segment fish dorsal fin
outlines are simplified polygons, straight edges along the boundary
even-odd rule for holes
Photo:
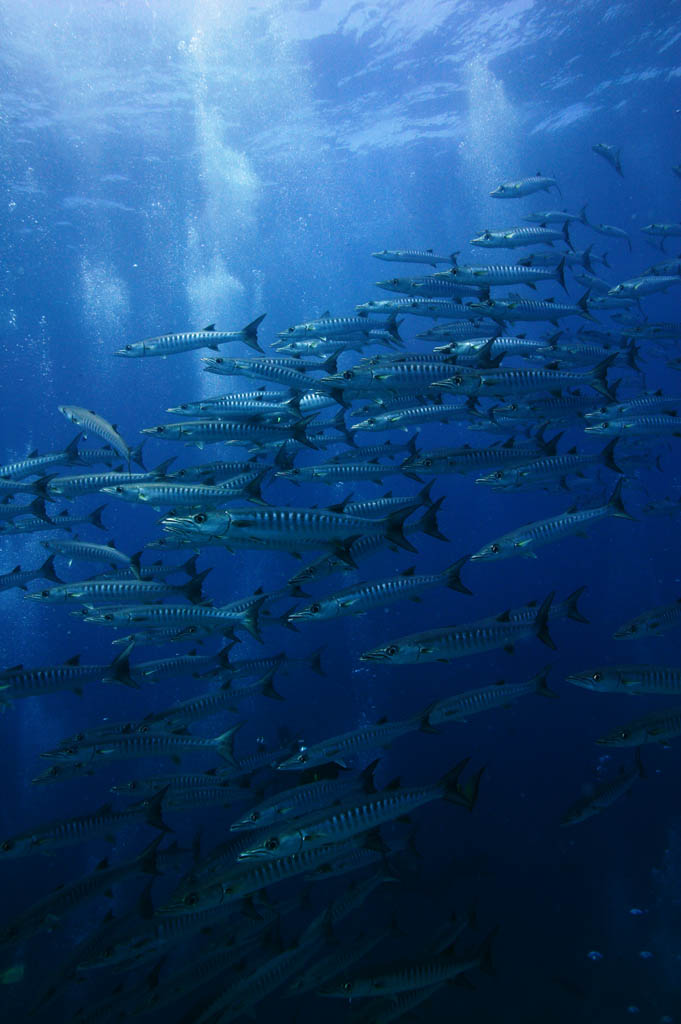
[[[402,571],[400,575],[404,577],[410,577],[414,575],[415,571],[415,566],[411,566],[406,569]]]
[[[387,716],[383,716],[377,721],[376,725],[382,725],[387,723],[388,722],[388,718]]]
[[[399,789],[400,785],[401,785],[401,781],[400,777],[396,777],[387,784],[385,788],[386,791],[393,791]]]
[[[112,803],[108,802],[99,807],[96,813],[99,815],[108,815],[113,812],[113,808]]]
[[[65,664],[74,666],[79,664],[80,660],[80,654],[76,654],[70,658],[65,661]]]
[[[497,621],[502,622],[510,622],[510,610],[506,610],[497,617]]]
[[[203,328],[203,332],[214,332],[215,330],[215,324],[213,323],[209,325],[208,325]]]

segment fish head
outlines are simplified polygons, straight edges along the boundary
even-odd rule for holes
[[[518,474],[512,469],[499,468],[476,479],[476,483],[479,483],[496,488],[502,489],[515,486],[518,481]]]
[[[477,552],[471,556],[471,561],[498,560],[509,557],[521,551],[516,551],[513,542],[500,539],[486,545]]]
[[[255,860],[263,860],[284,857],[299,852],[302,848],[304,840],[304,834],[299,829],[287,832],[274,833],[265,837],[253,846],[240,852],[238,856],[238,861]]]
[[[507,185],[501,184],[499,186],[489,193],[489,196],[495,198],[504,198],[513,195],[513,188]]]
[[[360,660],[365,661],[373,661],[399,663],[401,654],[403,653],[403,648],[398,642],[394,641],[365,652],[360,655]]]
[[[613,638],[627,638],[631,639],[636,638],[649,632],[644,621],[639,619],[634,619],[622,626],[613,633]]]
[[[633,724],[629,724],[612,730],[611,732],[596,740],[599,745],[614,746],[637,746],[646,741],[645,730]]]
[[[114,355],[125,357],[134,357],[144,355],[145,351],[145,346],[143,342],[136,343],[129,343],[114,352]]]
[[[311,603],[303,608],[297,609],[288,615],[288,622],[323,620],[333,617],[339,602],[330,597],[329,599],[316,601]]]
[[[599,692],[610,692],[618,690],[623,686],[621,674],[617,669],[605,667],[601,667],[571,674],[566,677],[567,681],[577,686]]]

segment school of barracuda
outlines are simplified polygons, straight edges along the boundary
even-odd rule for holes
[[[577,604],[589,580],[575,592],[521,593],[514,609],[490,604],[488,615],[469,622],[465,597],[477,589],[477,562],[546,557],[545,547],[586,530],[628,530],[630,518],[680,512],[678,499],[642,500],[637,468],[654,465],[681,431],[681,397],[647,389],[642,369],[650,356],[680,368],[681,324],[649,321],[645,298],[681,284],[681,258],[668,258],[664,240],[681,236],[681,224],[658,222],[640,229],[662,250],[659,262],[643,268],[635,238],[620,227],[598,223],[582,208],[525,211],[518,226],[484,230],[469,244],[491,250],[523,248],[519,261],[463,266],[457,254],[384,249],[372,255],[414,273],[377,282],[395,298],[366,300],[343,316],[323,315],[281,330],[263,347],[264,313],[240,330],[217,331],[214,326],[127,343],[114,354],[130,359],[164,357],[208,348],[204,369],[246,389],[188,399],[170,410],[173,421],[139,424],[144,442],[131,446],[102,414],[74,404],[58,408],[81,431],[61,451],[30,455],[0,467],[0,535],[45,534],[46,560],[34,569],[18,566],[0,577],[0,590],[20,588],[33,603],[61,606],[44,614],[74,615],[112,638],[112,653],[98,664],[15,665],[0,672],[0,706],[18,716],[23,698],[120,685],[135,693],[152,685],[154,710],[132,721],[93,722],[49,751],[33,782],[42,785],[89,777],[136,759],[136,777],[118,776],[110,803],[0,839],[0,859],[33,856],[75,844],[126,836],[125,853],[58,887],[0,924],[2,981],[20,981],[27,947],[41,931],[63,935],[62,959],[31,988],[31,1017],[48,1019],[58,999],[75,1000],[74,1023],[152,1016],[212,1024],[250,1016],[273,993],[359,1000],[351,1010],[369,1024],[394,1020],[416,1009],[448,983],[493,974],[492,942],[503,922],[444,912],[440,931],[407,944],[385,913],[362,916],[362,927],[343,923],[387,882],[398,892],[402,871],[419,872],[413,827],[420,807],[443,802],[463,833],[486,781],[466,746],[466,733],[444,729],[533,694],[557,698],[549,664],[529,679],[446,692],[402,721],[329,723],[329,734],[249,750],[239,742],[239,708],[256,697],[285,717],[279,674],[302,680],[324,675],[334,652],[316,645],[314,622],[366,614],[440,587],[452,593],[436,627],[414,614],[415,632],[395,636],[377,621],[372,650],[354,649],[355,662],[372,662],[377,679],[390,666],[453,660],[526,642],[556,650],[550,627],[558,618],[588,623]],[[457,551],[452,503],[433,494],[442,475],[471,474],[481,488],[555,493],[556,514],[527,524],[511,522],[471,552]],[[621,640],[680,628],[681,602],[642,611],[614,633],[612,661],[569,675],[570,684],[602,693],[681,697],[680,666],[617,663]],[[565,810],[562,825],[574,825],[610,807],[645,774],[639,746],[681,735],[681,705],[618,724],[597,743],[637,748],[636,757]],[[210,600],[215,566],[196,567],[213,549],[262,551],[271,559],[311,557],[276,591],[233,579],[227,604]],[[443,777],[376,783],[382,749],[419,731],[458,747]],[[148,505],[162,515],[144,550],[133,552],[107,538],[106,511],[111,501]],[[99,925],[76,940],[68,930],[70,912],[141,879],[148,882],[123,915],[102,912]],[[370,556],[379,551],[416,553],[425,535],[443,545],[437,565],[417,565],[381,578],[371,575]],[[223,823],[226,840],[209,850],[166,840],[184,814],[198,812]],[[504,201],[560,191],[559,180],[539,175],[499,184],[489,195]],[[629,246],[632,277],[609,282],[607,254],[594,252],[595,234]],[[314,483],[348,485],[346,497],[324,507],[306,496]],[[306,883],[352,874],[357,878],[316,904]],[[230,460],[176,462],[205,445],[229,446]],[[295,658],[278,651],[281,627],[299,630],[302,648]],[[592,149],[623,177],[620,151],[601,142]],[[428,448],[419,433],[434,422],[451,446]],[[184,699],[169,704],[163,693],[169,680],[186,686]],[[383,496],[348,493],[366,481],[391,490]],[[146,646],[170,645],[164,657],[149,659]],[[299,884],[279,899],[277,885],[294,877]],[[460,443],[463,430],[484,435],[476,445]],[[235,657],[239,642],[255,645],[251,657]],[[85,496],[96,496],[94,511],[80,508]],[[515,333],[528,322],[546,333]]]

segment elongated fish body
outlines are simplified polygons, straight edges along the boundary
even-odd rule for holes
[[[32,475],[41,476],[46,468],[55,465],[77,465],[82,463],[77,445],[82,435],[78,434],[63,451],[41,455],[32,455],[27,458],[0,466],[0,477],[4,480],[19,480]]]
[[[495,231],[486,230],[478,236],[470,240],[471,245],[489,248],[517,248],[540,244],[552,245],[556,241],[564,241],[571,247],[568,231],[568,223],[566,222],[561,231],[544,226],[534,227],[516,227],[505,230]]]
[[[200,331],[173,333],[145,339],[139,342],[128,344],[116,351],[115,355],[130,357],[150,357],[157,356],[164,357],[182,352],[207,347],[218,351],[220,345],[233,342],[241,342],[261,353],[262,351],[257,339],[257,328],[267,314],[263,314],[241,330],[233,332],[217,332],[212,324]]]
[[[148,428],[144,428],[142,432],[159,439],[173,441],[179,441],[202,448],[207,444],[259,445],[272,441],[283,442],[292,436],[309,447],[315,447],[304,432],[308,421],[301,419],[292,424],[266,423],[255,423],[229,419],[193,420],[188,419],[177,423],[164,424]],[[120,483],[136,482],[132,480]]]
[[[431,383],[446,375],[448,368],[454,368],[451,362],[441,356],[433,356],[427,360],[405,360],[388,363],[380,362],[374,365],[360,365],[322,379],[330,388],[344,392],[363,387],[367,395],[386,393],[396,395],[421,393]]]
[[[469,446],[453,449],[438,449],[422,452],[408,461],[404,468],[425,475],[435,475],[455,473],[464,474],[492,466],[519,466],[536,461],[541,452],[536,445],[516,446],[508,443],[492,445],[485,448],[474,448]]]
[[[417,278],[394,278],[376,282],[376,286],[387,291],[427,298],[452,298],[469,295],[474,296],[480,296],[481,287],[457,281],[448,274],[441,274],[436,276]]]
[[[384,250],[370,254],[376,258],[385,261],[407,263],[424,263],[432,266],[436,266],[441,263],[449,263],[453,262],[453,256],[441,256],[437,255],[430,249],[426,250]]]
[[[621,165],[621,158],[620,160],[621,151],[610,144],[604,143],[599,143],[592,146],[592,150],[606,160],[620,176],[624,177]]]
[[[56,477],[49,482],[48,489],[50,495],[65,498],[73,498],[83,495],[97,493],[106,487],[114,487],[120,484],[130,484],[148,482],[157,479],[159,474],[155,472],[149,473],[141,473],[115,471],[111,472],[82,474]],[[160,468],[162,476],[169,463],[165,462]]]
[[[79,448],[79,464],[90,466],[99,465],[112,466],[119,462],[120,457],[111,446],[108,445],[100,449],[84,448]],[[130,448],[131,458],[131,462],[139,465],[141,469],[147,471],[143,461],[142,452],[147,439],[143,439],[141,443]]]
[[[596,741],[600,745],[621,747],[628,746],[640,746],[647,743],[662,743],[681,735],[681,706],[653,713],[614,729]]]
[[[446,423],[457,421],[465,421],[471,418],[472,412],[470,405],[466,403],[462,405],[444,404],[438,405],[420,405],[377,414],[369,417],[356,424],[351,425],[350,429],[354,431],[366,431],[405,430],[431,422]]]
[[[114,604],[156,602],[165,598],[179,597],[195,601],[201,600],[201,581],[195,578],[180,586],[177,586],[160,581],[134,579],[122,580],[89,580],[64,583],[27,595],[28,598],[44,603],[79,603],[89,606],[113,603]]]
[[[535,252],[518,260],[518,265],[529,267],[534,266],[543,267],[558,266],[560,262],[564,260],[564,266],[571,267],[581,265],[591,272],[593,263],[598,263],[608,267],[607,254],[599,255],[592,252],[593,246],[589,246],[586,250],[567,252],[550,249]]]
[[[357,311],[367,314],[372,313],[391,313],[403,315],[407,314],[431,318],[436,320],[440,318],[480,320],[481,316],[470,309],[466,304],[445,298],[410,297],[405,299],[387,300],[372,300],[356,306]]]
[[[67,690],[72,690],[82,694],[82,688],[86,683],[103,682],[118,682],[135,688],[139,685],[130,677],[129,655],[132,648],[130,644],[108,665],[81,665],[79,656],[75,656],[62,664],[43,667],[29,668],[19,665],[0,672],[0,701],[4,703],[19,699]]]
[[[282,401],[243,400],[227,394],[210,400],[185,403],[176,407],[171,407],[166,411],[177,415],[198,418],[216,419],[222,417],[250,422],[292,422],[300,417],[300,412],[290,404],[290,398]],[[332,403],[332,399],[321,396],[323,400],[319,407],[323,408]]]
[[[260,486],[272,470],[267,468],[254,470],[234,477],[218,485],[211,485],[196,483],[163,482],[140,484],[120,485],[102,488],[102,492],[133,503],[148,504],[157,510],[162,507],[187,508],[216,507],[241,497],[250,498],[256,501],[262,501]]]
[[[478,478],[476,482],[501,489],[516,489],[541,487],[548,483],[559,481],[568,489],[566,481],[571,475],[579,474],[593,467],[604,465],[612,471],[621,474],[621,470],[614,458],[615,446],[620,439],[615,436],[600,453],[586,453],[570,452],[558,455],[552,455],[515,467],[500,467],[492,473]]]
[[[619,774],[603,782],[598,783],[587,795],[582,797],[571,805],[566,812],[561,821],[563,827],[580,823],[608,808],[614,803],[631,790],[638,778],[644,777],[644,773],[640,755],[637,749],[635,762],[629,769],[621,768]]]
[[[113,566],[118,566],[139,576],[139,555],[129,556],[115,547],[113,540],[106,545],[77,540],[48,540],[40,543],[48,550],[67,559],[70,566],[74,560],[101,562]]]
[[[681,668],[675,667],[638,664],[614,664],[590,669],[568,675],[567,680],[575,685],[598,692],[626,693],[630,695],[674,695],[681,694]]]
[[[311,483],[318,482],[332,485],[346,481],[366,481],[382,485],[384,477],[395,475],[402,475],[402,466],[371,463],[348,463],[334,463],[296,467],[290,470],[276,473],[274,477],[280,477],[299,484],[307,482]]]
[[[242,508],[212,513],[201,513],[188,517],[167,517],[163,520],[166,531],[188,533],[198,538],[206,534],[218,538],[227,546],[240,541],[254,547],[266,546],[295,551],[301,548],[316,548],[330,546],[346,553],[350,541],[362,536],[381,535],[407,550],[415,550],[402,534],[402,523],[412,509],[408,508],[392,514],[384,519],[370,519],[319,509],[296,508],[271,506],[265,509]]]
[[[586,289],[592,294],[605,294],[609,293],[611,289],[611,285],[607,282],[593,274],[590,273],[584,269],[579,269],[575,268],[573,271],[573,277],[582,287]]]
[[[548,356],[555,352],[555,346],[548,340],[501,336],[492,338],[477,339],[453,340],[444,345],[435,347],[434,352],[452,356],[458,364],[472,365],[483,368],[481,357],[483,353],[487,354],[490,364],[505,356],[511,357],[530,358],[537,356]]]
[[[631,279],[620,283],[609,290],[608,295],[612,297],[628,297],[635,298],[665,291],[670,287],[681,284],[681,276],[674,276],[651,275]]]
[[[471,716],[486,711],[507,706],[522,697],[534,694],[556,698],[557,694],[550,690],[546,683],[549,665],[538,674],[526,682],[511,684],[501,681],[488,687],[479,687],[436,702],[429,711],[429,720],[434,727],[452,721],[466,722]]]
[[[502,324],[507,322],[535,321],[542,322],[547,321],[556,325],[558,319],[570,316],[581,316],[590,319],[594,319],[589,311],[587,303],[588,293],[574,305],[570,305],[556,302],[552,299],[547,301],[521,299],[505,300],[490,300],[483,302],[474,302],[470,304],[472,310]]]
[[[589,371],[585,372],[540,368],[516,369],[502,369],[487,371],[480,371],[480,384],[478,393],[482,396],[491,395],[503,398],[509,395],[531,394],[543,391],[559,391],[563,388],[578,388],[588,386],[612,400],[612,395],[607,386],[607,371],[617,358],[617,353],[612,353]],[[443,382],[437,382],[440,387]]]
[[[653,222],[641,228],[641,231],[651,236],[664,239],[668,237],[681,237],[681,223],[657,223]]]
[[[319,337],[330,338],[338,336],[348,336],[357,335],[368,337],[371,331],[382,327],[381,322],[361,316],[351,317],[321,318],[317,320],[306,322],[289,327],[286,331],[279,332],[278,337],[287,340],[300,338]]]
[[[474,266],[456,265],[446,272],[441,272],[435,277],[445,279],[451,278],[454,282],[487,287],[495,285],[513,285],[522,283],[534,286],[537,282],[560,280],[564,287],[563,267],[558,263],[555,269],[530,266],[512,265],[500,265]]]
[[[74,613],[82,616],[83,621],[115,627],[130,625],[141,626],[151,628],[171,626],[181,630],[191,626],[208,627],[214,631],[230,631],[234,626],[246,628],[252,635],[257,636],[257,612],[266,597],[256,597],[245,602],[236,602],[220,607],[197,605],[131,605],[117,606],[103,610],[87,606],[82,612]]]
[[[70,405],[61,405],[57,408],[64,416],[81,429],[86,436],[91,433],[100,437],[116,451],[121,457],[130,462],[132,455],[129,447],[113,425],[93,411],[81,407]]]
[[[586,203],[576,215],[565,210],[556,210],[534,211],[522,217],[522,219],[527,222],[543,225],[555,223],[565,224],[564,223],[580,222],[586,225],[590,225],[586,215]]]
[[[221,689],[199,695],[177,703],[163,712],[154,713],[149,717],[149,721],[158,723],[173,731],[184,728],[193,722],[234,709],[235,704],[241,696],[251,696],[255,693],[264,693],[274,699],[283,699],[273,687],[272,678],[276,670],[272,670],[261,679],[247,686],[233,688],[229,682]]]
[[[339,974],[343,973],[358,961],[362,961],[371,954],[374,949],[390,937],[390,932],[387,928],[379,931],[362,936],[346,949],[340,951],[335,951],[326,957],[316,961],[294,980],[289,987],[288,994],[295,995],[304,993],[317,989]]]
[[[658,636],[669,629],[676,628],[681,624],[681,598],[669,604],[656,607],[643,613],[627,622],[617,629],[613,635],[616,638],[639,638],[643,636]]]
[[[420,333],[415,336],[418,340],[438,341],[475,339],[489,339],[490,333],[489,326],[480,321],[475,324],[469,321],[464,322],[455,321],[449,323],[435,324],[426,331]]]
[[[103,530],[107,529],[102,522],[101,515],[107,505],[101,505],[91,512],[80,514],[74,513],[72,514],[65,510],[57,515],[52,515],[47,519],[35,516],[28,516],[19,520],[0,524],[0,535],[9,535],[38,532],[56,529],[64,529],[69,530],[75,525],[88,524]]]
[[[589,222],[588,226],[601,235],[612,237],[621,238],[627,241],[630,253],[632,250],[632,243],[629,234],[624,230],[616,226],[605,224],[594,224]]]
[[[301,370],[282,365],[262,361],[256,364],[245,360],[228,360],[221,357],[215,358],[204,358],[205,370],[210,373],[228,376],[242,376],[259,380],[271,381],[279,385],[283,385],[293,392],[306,392],[312,390],[319,390],[319,382]],[[324,365],[320,363],[319,370],[324,369]]]
[[[585,427],[585,433],[606,435],[629,436],[633,437],[650,436],[656,437],[669,435],[674,436],[681,436],[681,417],[672,412],[644,415],[614,416],[589,426]]]
[[[325,740],[313,745],[302,745],[299,751],[277,765],[278,771],[303,771],[316,766],[334,763],[346,768],[348,760],[364,750],[386,747],[396,739],[420,729],[430,730],[427,718],[421,715],[417,715],[402,721],[390,722],[384,721],[368,726],[364,726]]]
[[[26,833],[7,839],[0,843],[0,860],[40,853],[46,853],[54,849],[81,842],[99,835],[108,835],[130,822],[141,818],[162,831],[168,831],[161,817],[161,804],[164,793],[160,792],[150,799],[120,811],[113,811],[111,804],[105,804],[96,812],[36,827],[30,833]]]
[[[63,582],[56,574],[54,567],[54,555],[50,555],[41,566],[33,570],[24,570],[18,565],[9,573],[0,575],[0,591],[16,588],[25,590],[30,582],[41,579],[46,579],[56,584]]]
[[[153,679],[172,678],[178,675],[198,677],[212,669],[218,669],[221,664],[221,651],[216,654],[200,655],[195,652],[191,652],[183,655],[175,655],[165,658],[139,662],[135,666],[135,672],[138,678],[143,679],[149,678]]]
[[[306,816],[317,809],[329,806],[341,797],[347,797],[355,785],[357,781],[323,779],[318,781],[297,786],[268,798],[251,807],[239,818],[231,824],[230,829],[234,831],[251,831],[298,819]]]
[[[411,664],[438,661],[447,662],[458,658],[501,648],[512,653],[516,641],[535,635],[549,647],[555,648],[547,628],[549,609],[554,595],[553,591],[537,610],[533,623],[516,622],[512,621],[510,611],[506,611],[496,618],[489,618],[468,624],[441,628],[401,637],[363,653],[360,657],[364,660],[393,664]]]
[[[472,809],[477,793],[479,773],[469,793],[459,784],[459,778],[469,758],[461,762],[438,783],[414,787],[392,787],[379,793],[347,799],[338,805],[309,816],[296,823],[283,823],[276,832],[256,842],[239,854],[239,860],[274,858],[318,846],[325,846],[331,841],[340,843],[385,824],[437,799],[443,798]]]
[[[164,732],[134,733],[107,737],[98,744],[76,743],[41,754],[45,758],[58,761],[69,761],[80,760],[93,765],[142,757],[170,757],[175,759],[186,753],[216,753],[228,761],[232,760],[232,739],[236,726],[219,736],[213,738]]]
[[[555,178],[545,177],[538,173],[534,176],[500,184],[498,187],[489,193],[490,197],[503,199],[524,197],[540,191],[549,191],[553,186],[561,194]]]
[[[419,433],[415,433],[407,442],[396,442],[388,440],[380,444],[359,447],[355,447],[332,456],[328,459],[328,463],[339,464],[354,460],[367,461],[373,459],[387,458],[392,461],[396,458],[402,458],[406,455],[413,455],[417,453],[416,443]],[[356,429],[354,426],[349,429]]]
[[[621,499],[622,479],[616,485],[614,492],[606,504],[591,509],[577,509],[538,521],[512,531],[489,543],[471,556],[471,561],[495,561],[515,556],[536,557],[535,549],[569,535],[580,534],[596,521],[612,516],[630,519],[632,518],[626,511]]]
[[[315,601],[289,614],[289,622],[318,621],[356,614],[360,614],[405,599],[415,600],[422,593],[437,586],[444,586],[462,593],[471,594],[460,580],[460,572],[469,557],[465,556],[440,573],[424,574],[415,575],[413,567],[398,575],[349,587],[337,593]]]

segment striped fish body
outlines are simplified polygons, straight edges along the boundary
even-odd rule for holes
[[[643,775],[640,760],[635,763],[629,770],[622,770],[620,774],[615,777],[597,785],[593,792],[572,804],[565,814],[561,822],[562,827],[579,823],[599,813],[610,806],[631,790],[637,779]]]
[[[227,376],[238,376],[252,379],[270,381],[286,387],[293,392],[306,392],[312,390],[319,390],[319,381],[309,376],[300,369],[291,368],[287,365],[261,360],[256,361],[230,360],[221,357],[211,358],[206,358],[201,359],[205,364],[204,369],[210,373]],[[321,362],[318,369],[323,369]]]
[[[581,672],[570,674],[566,679],[575,685],[599,692],[616,692],[634,695],[640,694],[663,695],[681,694],[681,668],[666,666],[636,664],[634,665],[615,665],[601,666]]]
[[[470,304],[472,310],[479,314],[495,320],[500,323],[511,322],[549,322],[554,323],[560,318],[571,316],[591,317],[589,313],[577,305],[570,305],[554,302],[534,300],[492,300],[485,302],[474,302]]]
[[[335,763],[346,768],[346,760],[365,750],[386,747],[396,739],[422,728],[425,723],[421,715],[406,720],[394,722],[382,722],[362,727],[315,744],[302,746],[298,752],[277,765],[278,771],[298,771],[325,764]]]
[[[374,973],[364,977],[346,978],[341,981],[331,982],[320,991],[321,995],[340,998],[383,997],[400,993],[433,988],[481,965],[480,956],[463,959],[452,953],[447,953],[422,962],[409,961],[404,966],[393,968],[383,973]]]
[[[434,319],[443,318],[471,320],[475,322],[481,319],[479,315],[470,310],[468,305],[444,299],[410,297],[410,298],[390,300],[373,300],[360,304],[355,307],[358,311],[367,314],[388,314],[424,316]]]
[[[672,628],[677,628],[681,623],[681,599],[666,605],[660,606],[645,612],[618,628],[613,635],[616,638],[637,638],[648,635],[657,636]]]
[[[603,737],[599,738],[596,742],[602,745],[611,746],[640,746],[647,743],[662,743],[681,735],[681,706],[653,713],[614,729]]]
[[[485,231],[479,236],[470,240],[470,244],[487,248],[515,248],[541,244],[552,245],[554,241],[565,241],[567,232],[565,226],[563,232],[546,227],[517,227],[504,231]]]
[[[460,283],[448,274],[419,278],[395,278],[376,282],[376,286],[388,291],[425,298],[454,298],[467,295],[476,296],[480,295],[481,288],[465,282]]]
[[[447,423],[455,421],[465,421],[471,418],[472,412],[467,404],[460,405],[444,404],[438,405],[421,405],[379,413],[351,426],[351,430],[379,431],[400,429],[407,430],[415,426],[431,422],[438,422]]]
[[[502,264],[498,265],[465,266],[460,264],[447,271],[435,276],[445,278],[450,278],[454,281],[482,287],[497,285],[513,285],[522,283],[532,285],[544,281],[555,281],[559,276],[558,268],[554,269],[531,266],[511,265]]]
[[[490,197],[503,199],[524,197],[540,191],[550,191],[552,187],[561,192],[555,179],[538,174],[534,176],[500,184],[497,188],[489,193]]]
[[[424,263],[432,266],[436,266],[441,263],[453,263],[452,256],[440,256],[435,254],[432,249],[426,250],[383,250],[372,254],[375,258],[390,262],[417,263]]]
[[[67,559],[70,565],[73,560],[81,560],[99,562],[103,562],[112,566],[120,566],[127,572],[132,572],[135,560],[114,546],[113,542],[107,545],[92,543],[85,541],[59,540],[48,540],[40,543],[48,550]]]
[[[420,453],[405,464],[403,468],[426,476],[453,473],[463,474],[494,466],[516,467],[535,462],[539,453],[535,446],[507,446],[496,444],[485,448],[475,448],[467,446],[456,449],[436,449]]]
[[[216,752],[227,760],[231,760],[231,745],[236,726],[218,737],[212,738],[163,732],[155,732],[123,734],[109,737],[99,744],[82,744],[74,743],[67,747],[61,747],[41,755],[49,759],[68,761],[79,760],[86,762],[104,764],[118,760],[127,760],[142,757],[166,757],[176,758],[187,753],[205,753]]]
[[[228,343],[241,342],[258,351],[262,351],[257,340],[257,328],[264,318],[264,314],[240,331],[228,332],[215,331],[213,324],[201,331],[172,333],[145,339],[139,342],[128,344],[116,351],[116,355],[128,357],[163,357],[205,347],[218,350],[220,345]]]
[[[371,330],[381,326],[380,322],[368,319],[362,316],[350,317],[324,318],[295,325],[278,334],[278,338],[287,339],[306,338],[311,336],[328,338],[338,336],[358,334],[364,336],[368,336]]]
[[[233,831],[251,831],[304,817],[312,811],[330,804],[342,796],[346,796],[353,787],[352,782],[325,779],[294,787],[262,801],[248,810],[229,827]]]
[[[84,474],[65,476],[55,477],[48,485],[48,494],[66,498],[75,497],[86,494],[96,493],[107,487],[113,487],[120,485],[148,482],[155,479],[155,474],[141,473],[110,472],[106,473]]]
[[[115,427],[102,417],[92,411],[81,407],[70,405],[60,405],[58,410],[83,431],[86,436],[91,433],[100,437],[116,451],[121,457],[130,463],[131,457],[131,451],[126,443]]]
[[[429,710],[428,716],[430,723],[434,726],[452,721],[466,722],[471,716],[482,712],[506,706],[525,696],[537,693],[553,697],[557,696],[546,685],[546,669],[527,682],[511,684],[502,681],[490,686],[473,689],[436,702]]]
[[[585,432],[610,436],[651,436],[655,437],[664,435],[681,436],[681,417],[671,412],[667,413],[646,415],[632,415],[605,419],[594,425],[585,427]]]

